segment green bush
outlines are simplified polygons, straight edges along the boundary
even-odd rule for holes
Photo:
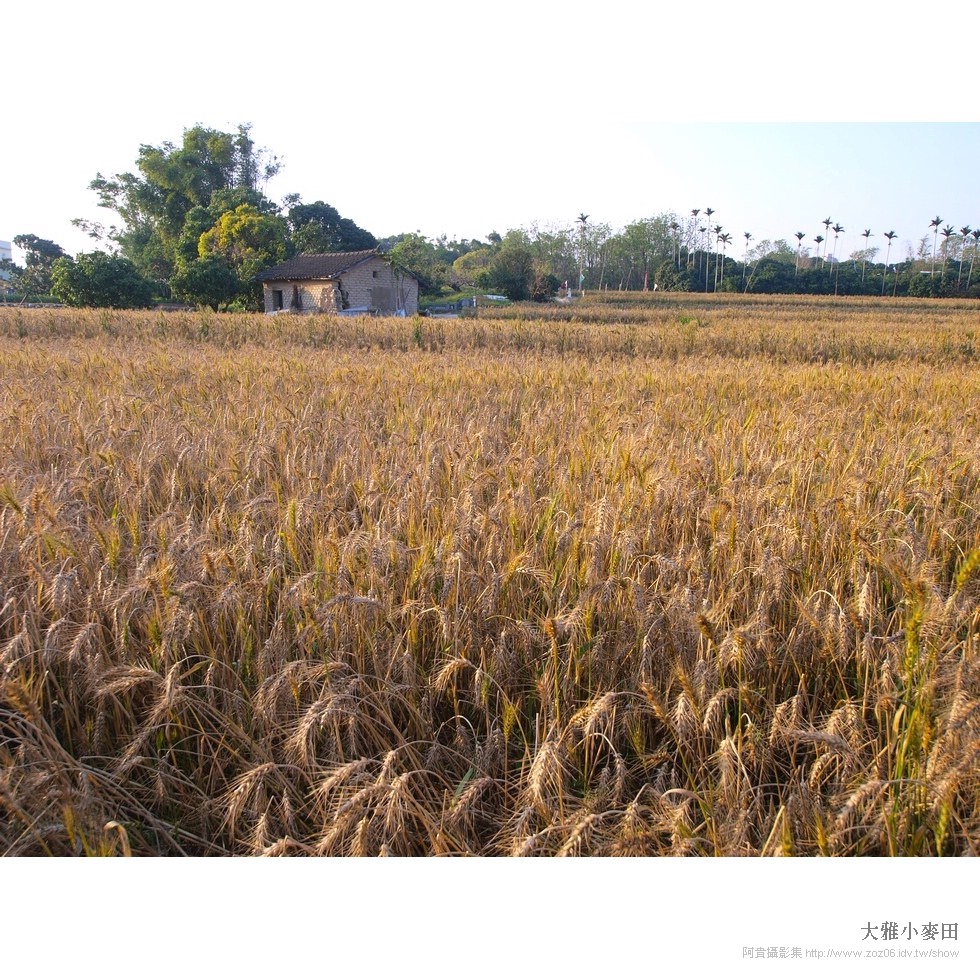
[[[69,306],[80,307],[145,308],[153,304],[153,285],[138,272],[132,262],[124,258],[97,251],[78,255],[76,259],[60,258],[54,263],[52,274],[52,291],[59,300]]]

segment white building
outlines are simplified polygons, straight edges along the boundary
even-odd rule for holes
[[[12,261],[12,247],[10,242],[4,241],[0,241],[0,263],[4,260]],[[9,272],[2,269],[0,269],[0,279],[9,280],[10,276]]]

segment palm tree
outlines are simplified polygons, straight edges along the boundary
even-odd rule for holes
[[[742,281],[743,285],[745,281],[746,270],[748,262],[748,248],[750,239],[754,236],[749,232],[747,231],[743,233],[746,241],[745,250],[745,261],[743,265]]]
[[[833,220],[829,217],[822,222],[823,223],[829,236],[830,225],[831,226]],[[824,258],[826,258],[826,250],[824,253]]]
[[[676,249],[676,259],[675,266],[678,270],[680,267],[680,252],[681,250],[679,233],[680,229],[680,225],[676,219],[670,222],[669,226],[670,230],[674,232],[674,241],[673,245]]]
[[[833,226],[833,230],[835,234],[833,247],[831,255],[832,261],[836,261],[836,251],[838,238],[839,234],[845,230],[839,223]]]
[[[934,275],[936,254],[937,250],[939,227],[942,221],[941,217],[938,216],[930,222],[930,227],[935,229],[934,242],[933,262],[932,263],[931,274]]]
[[[705,272],[707,284],[708,267],[710,263],[710,253],[707,251],[710,244],[710,239],[706,234],[705,241],[705,255],[706,267]],[[710,207],[705,209],[706,221],[706,227],[703,231],[707,232],[710,228],[710,222],[711,216],[716,212]]]
[[[805,232],[799,232],[794,233],[798,240],[798,246],[795,272],[794,277],[795,279],[798,275],[799,266],[801,254],[802,241],[805,236]]]
[[[720,275],[716,286],[716,290],[723,285],[723,278],[725,255],[725,248],[732,238],[731,234],[727,233],[720,233],[718,239],[722,245],[722,254]]]
[[[891,230],[884,233],[884,237],[888,240],[888,245],[886,251],[886,260],[883,272],[882,292],[881,295],[884,296],[885,290],[885,283],[889,260],[890,254],[890,250],[893,240],[897,235],[896,231]],[[896,289],[897,287],[897,275],[896,277]]]
[[[693,232],[697,230],[697,218],[700,213],[700,209],[691,209],[692,227],[692,232],[691,239],[695,238]],[[688,264],[690,268],[692,261],[692,255],[689,245]]]
[[[839,273],[839,267],[840,263],[836,259],[836,251],[838,238],[839,234],[845,230],[838,222],[832,227],[835,234],[832,252],[832,261],[834,265],[835,283],[835,297],[838,293]]]
[[[581,212],[577,219],[579,225],[580,237],[580,266],[579,285],[580,295],[585,296],[584,285],[584,270],[585,248],[585,241],[587,222],[589,215]]]
[[[716,248],[721,239],[723,229],[721,225],[719,224],[712,229],[716,236]],[[718,261],[716,256],[715,262],[714,283],[715,292],[718,288]]]
[[[971,259],[966,288],[969,292],[971,282],[974,263],[976,256],[978,243],[980,243],[980,229],[974,229],[970,233],[974,240],[974,244],[971,255]]]
[[[959,229],[959,232],[963,239],[960,251],[959,265],[957,281],[957,290],[959,290],[960,286],[963,262],[966,249],[966,241],[972,230],[967,224]]]
[[[869,241],[869,238],[872,237],[872,233],[870,229],[865,229],[861,236],[866,238],[865,253],[862,264],[862,285],[864,282],[867,257],[867,253]]]
[[[820,235],[813,237],[817,247],[817,252],[816,250],[817,257],[819,257],[820,251],[820,247],[821,243],[825,241],[824,237]]]
[[[944,238],[944,255],[941,273],[941,279],[945,279],[945,268],[948,257],[949,243],[949,238],[953,235],[955,230],[953,226],[947,225],[940,231]]]
[[[710,256],[707,251],[708,244],[710,243],[710,239],[705,239],[705,291],[708,292],[708,279],[710,263]],[[716,212],[710,207],[705,209],[706,219],[710,224],[710,217]],[[703,233],[708,231],[708,227],[702,229]]]

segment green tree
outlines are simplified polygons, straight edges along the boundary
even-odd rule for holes
[[[796,261],[796,248],[792,246],[784,239],[773,241],[769,239],[762,239],[748,251],[748,262],[755,262],[767,257],[773,257],[784,263],[795,265]]]
[[[610,255],[610,241],[612,237],[612,230],[609,224],[597,222],[591,222],[587,227],[583,238],[584,258],[586,282],[594,288],[602,289],[605,284],[608,263]],[[554,271],[563,281],[572,282],[571,276],[564,274],[559,268]]]
[[[579,275],[584,273],[589,267],[589,249],[592,238],[589,233],[591,226],[586,225],[579,228],[577,232],[568,226],[542,229],[533,226],[528,233],[529,246],[539,267],[547,274],[554,275],[559,281],[559,285],[564,281],[577,282]]]
[[[390,247],[389,254],[393,263],[411,273],[419,282],[420,291],[425,294],[438,295],[449,280],[449,267],[439,260],[437,247],[432,241],[418,233],[409,233],[398,236],[398,240]]]
[[[561,285],[561,280],[553,273],[548,271],[542,267],[536,265],[531,281],[529,292],[530,299],[536,302],[546,302],[554,297]]]
[[[670,227],[671,215],[662,214],[654,217],[632,222],[609,241],[610,250],[609,261],[614,267],[610,274],[619,277],[620,288],[640,288],[647,291],[650,287],[650,275],[665,259],[670,260],[672,255],[673,237]]]
[[[213,228],[216,221],[221,215],[214,215],[210,209],[202,206],[196,206],[188,212],[174,251],[173,264],[177,273],[184,271],[191,264],[200,259],[200,241],[202,236]]]
[[[311,204],[298,203],[289,209],[287,216],[291,240],[292,253],[315,254],[330,252],[357,251],[376,248],[378,244],[377,239],[369,232],[359,227],[350,219],[342,217],[336,209],[323,201],[317,201]]]
[[[216,254],[210,254],[205,257],[186,264],[182,268],[171,280],[171,288],[176,298],[199,306],[208,306],[215,310],[228,305],[241,296],[244,284],[230,267],[224,257]]]
[[[757,293],[791,293],[796,291],[797,285],[798,270],[794,270],[794,274],[790,276],[789,265],[770,255],[762,258],[757,261],[746,285],[746,292]]]
[[[489,247],[483,247],[463,254],[453,262],[453,271],[456,278],[459,283],[466,286],[477,286],[489,268],[495,252]]]
[[[141,308],[151,306],[153,298],[153,284],[140,275],[132,262],[122,257],[96,251],[78,255],[74,260],[66,257],[56,259],[52,271],[52,292],[62,303],[75,307]]]
[[[141,145],[135,170],[106,178],[100,172],[89,186],[96,194],[100,205],[120,215],[123,227],[110,226],[108,233],[98,224],[82,221],[75,222],[97,237],[105,235],[119,245],[122,256],[130,259],[145,276],[167,280],[175,270],[177,246],[189,214],[195,207],[210,208],[217,204],[219,214],[247,204],[261,211],[277,210],[260,194],[264,182],[279,172],[280,162],[266,150],[256,148],[248,125],[240,125],[236,132],[229,133],[198,126],[185,130],[180,146],[167,141],[159,146]]]
[[[263,269],[282,260],[286,253],[286,224],[279,215],[263,214],[251,205],[242,204],[233,211],[224,212],[210,230],[201,235],[198,246],[199,257],[203,259],[210,255],[221,256],[242,283],[251,282],[257,273]]]
[[[58,245],[52,241],[41,238],[33,234],[21,234],[14,237],[13,243],[25,253],[25,260],[23,269],[12,264],[11,270],[14,274],[12,278],[12,286],[21,294],[24,301],[31,297],[45,296],[51,294],[52,280],[52,270],[55,262],[60,258],[67,257],[67,253]]]
[[[499,249],[493,257],[487,270],[481,278],[481,286],[498,289],[511,300],[518,301],[530,299],[536,274],[541,270],[535,269],[535,258],[526,234],[519,232],[509,232]]]

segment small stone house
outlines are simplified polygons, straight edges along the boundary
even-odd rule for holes
[[[300,255],[261,272],[256,278],[263,283],[265,313],[289,312],[298,313],[374,313],[392,315],[410,315],[418,312],[419,284],[412,275],[398,268],[385,256],[375,250],[350,252]]]

